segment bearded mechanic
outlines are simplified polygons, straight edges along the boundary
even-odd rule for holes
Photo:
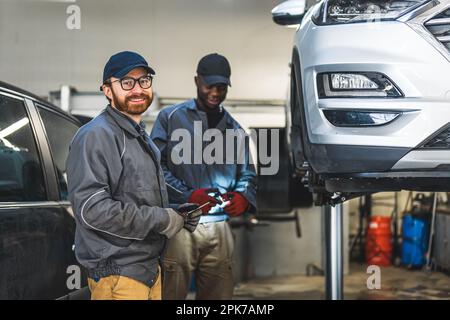
[[[92,299],[161,299],[161,281],[160,262],[166,246],[167,239],[172,237],[184,227],[190,232],[194,231],[199,218],[190,218],[180,211],[170,208],[163,173],[160,164],[160,152],[146,133],[142,115],[149,107],[153,98],[152,85],[154,70],[141,55],[134,52],[124,51],[111,56],[104,68],[103,79],[101,89],[110,103],[101,114],[79,129],[71,144],[67,164],[69,197],[75,213],[76,228],[75,243],[76,260],[88,270],[88,283]]]

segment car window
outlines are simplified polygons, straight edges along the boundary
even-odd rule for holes
[[[19,201],[39,201],[46,200],[46,194],[41,164],[29,119],[23,101],[7,96],[0,94],[0,202]]]
[[[38,109],[42,119],[46,132],[56,169],[59,186],[61,200],[68,200],[66,165],[65,165],[69,150],[69,146],[73,137],[78,130],[79,126],[67,119],[53,112],[38,106]]]

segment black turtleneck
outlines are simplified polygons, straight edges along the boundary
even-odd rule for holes
[[[205,112],[207,116],[208,123],[208,127],[211,128],[215,128],[223,117],[224,113],[222,107],[220,106],[213,110],[204,110],[206,109],[200,107],[197,101],[198,100],[195,100],[197,109]]]

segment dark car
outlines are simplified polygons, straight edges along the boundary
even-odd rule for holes
[[[88,292],[82,270],[76,260],[73,250],[75,226],[74,218],[68,198],[65,162],[72,138],[81,125],[79,120],[36,96],[0,81],[0,299],[47,299],[84,297]]]

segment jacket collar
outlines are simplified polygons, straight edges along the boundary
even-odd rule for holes
[[[114,108],[110,105],[108,105],[106,109],[106,113],[116,122],[119,127],[131,134],[131,135],[136,138],[140,136],[136,129],[126,115],[122,114],[121,112]]]
[[[186,100],[187,108],[191,110],[196,110],[197,112],[196,102],[195,104],[195,99],[191,99],[187,101]]]

